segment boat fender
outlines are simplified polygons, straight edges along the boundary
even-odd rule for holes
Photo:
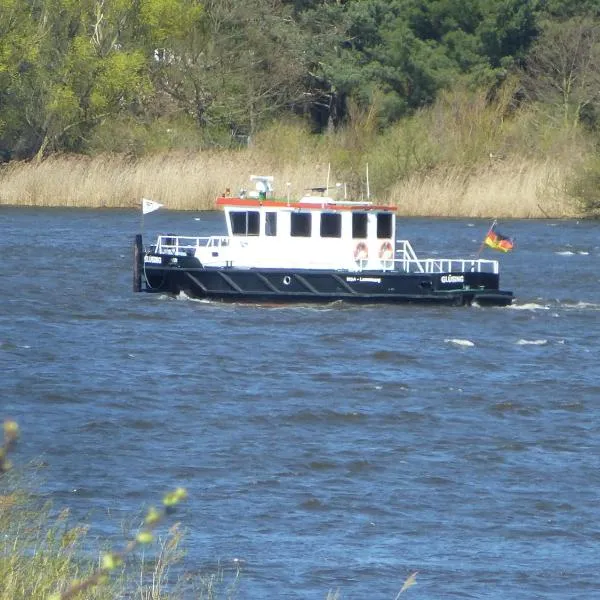
[[[385,260],[390,260],[394,258],[394,253],[392,244],[388,240],[382,244],[379,253],[379,258]]]
[[[368,257],[368,247],[366,243],[364,242],[359,242],[356,247],[354,251],[354,257],[356,260],[367,259]]]

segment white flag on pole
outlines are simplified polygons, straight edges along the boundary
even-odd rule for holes
[[[163,206],[164,205],[149,199],[143,198],[142,201],[142,206],[143,214],[146,214],[157,210]]]

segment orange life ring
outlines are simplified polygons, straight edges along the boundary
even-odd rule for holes
[[[392,260],[394,257],[394,250],[392,245],[389,241],[385,241],[382,245],[379,252],[379,258],[385,260]]]
[[[354,258],[357,260],[363,260],[368,258],[368,247],[366,243],[364,242],[359,242],[356,247],[354,251]]]

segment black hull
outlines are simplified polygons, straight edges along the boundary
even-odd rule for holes
[[[406,273],[394,271],[367,271],[355,272],[328,270],[272,269],[209,268],[200,266],[196,258],[178,258],[178,265],[145,263],[141,277],[144,291],[174,294],[184,293],[192,298],[239,302],[270,303],[325,303],[339,301],[358,303],[417,303],[428,304],[505,306],[511,304],[513,297],[512,292],[499,290],[499,275],[492,273]]]

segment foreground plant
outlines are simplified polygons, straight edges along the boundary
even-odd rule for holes
[[[5,420],[3,426],[3,442],[0,448],[0,474],[8,472],[12,467],[12,463],[8,458],[8,454],[14,447],[19,437],[19,426],[15,421],[9,420]]]
[[[418,573],[419,572],[415,571],[405,580],[401,588],[396,597],[396,600],[398,600],[400,595],[408,589],[417,583],[416,581],[416,577]]]
[[[400,596],[408,589],[417,583],[416,581],[417,571],[415,571],[407,577],[398,593],[395,598],[395,600],[399,600]],[[342,600],[341,594],[339,589],[335,591],[329,591],[326,597],[326,600]]]
[[[163,499],[163,506],[160,510],[152,506],[147,512],[143,526],[134,538],[129,541],[123,550],[104,553],[101,557],[101,566],[85,579],[78,581],[73,581],[66,590],[52,594],[47,600],[69,600],[81,592],[107,582],[111,573],[123,566],[126,557],[134,551],[138,546],[151,543],[154,539],[153,530],[164,520],[167,515],[171,515],[175,510],[176,505],[187,497],[187,491],[183,488],[179,488],[166,494]]]

